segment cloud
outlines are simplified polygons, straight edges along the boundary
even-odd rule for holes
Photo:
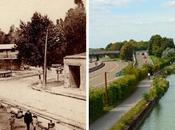
[[[145,0],[94,0],[94,3],[97,5],[106,6],[121,7],[125,7],[133,3],[143,1]]]
[[[175,7],[175,0],[170,0],[172,1],[168,1],[164,3],[164,6],[167,7]]]

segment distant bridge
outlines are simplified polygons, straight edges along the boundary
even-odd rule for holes
[[[109,55],[116,55],[120,54],[120,51],[92,51],[94,52],[89,52],[89,56],[92,57],[100,56]]]
[[[120,53],[120,51],[90,51],[89,53],[89,57],[92,58],[96,58],[97,62],[98,61],[100,56],[101,57],[108,55],[108,56],[115,55],[119,55]]]

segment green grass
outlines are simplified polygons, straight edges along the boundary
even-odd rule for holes
[[[161,58],[159,58],[155,56],[152,55],[150,56],[154,64],[161,62]]]
[[[167,80],[163,78],[155,78],[152,83],[152,86],[147,94],[149,100],[146,100],[143,95],[143,97],[139,102],[127,112],[116,122],[110,130],[127,130],[127,127],[132,124],[133,120],[137,118],[143,111],[146,107],[146,104],[151,101],[158,99],[160,99],[166,92],[169,86],[169,84]]]
[[[146,103],[146,101],[142,99],[143,100],[141,100],[133,107],[126,113],[120,118],[120,120],[109,130],[124,130],[127,125],[131,124],[133,120],[134,119],[136,118],[138,114],[142,112],[142,111],[146,106],[147,101]]]

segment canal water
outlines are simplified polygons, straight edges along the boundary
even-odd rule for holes
[[[160,101],[159,103],[153,110],[149,116],[145,121],[139,130],[175,130],[175,75],[172,75],[168,77],[167,80],[169,80],[170,84],[168,91]]]

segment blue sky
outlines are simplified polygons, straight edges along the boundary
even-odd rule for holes
[[[89,0],[90,5],[89,6],[89,42],[89,47],[94,48],[105,47],[108,43],[132,39],[139,40],[149,40],[151,36],[155,34],[159,34],[163,36],[170,37],[175,39],[175,0]]]

